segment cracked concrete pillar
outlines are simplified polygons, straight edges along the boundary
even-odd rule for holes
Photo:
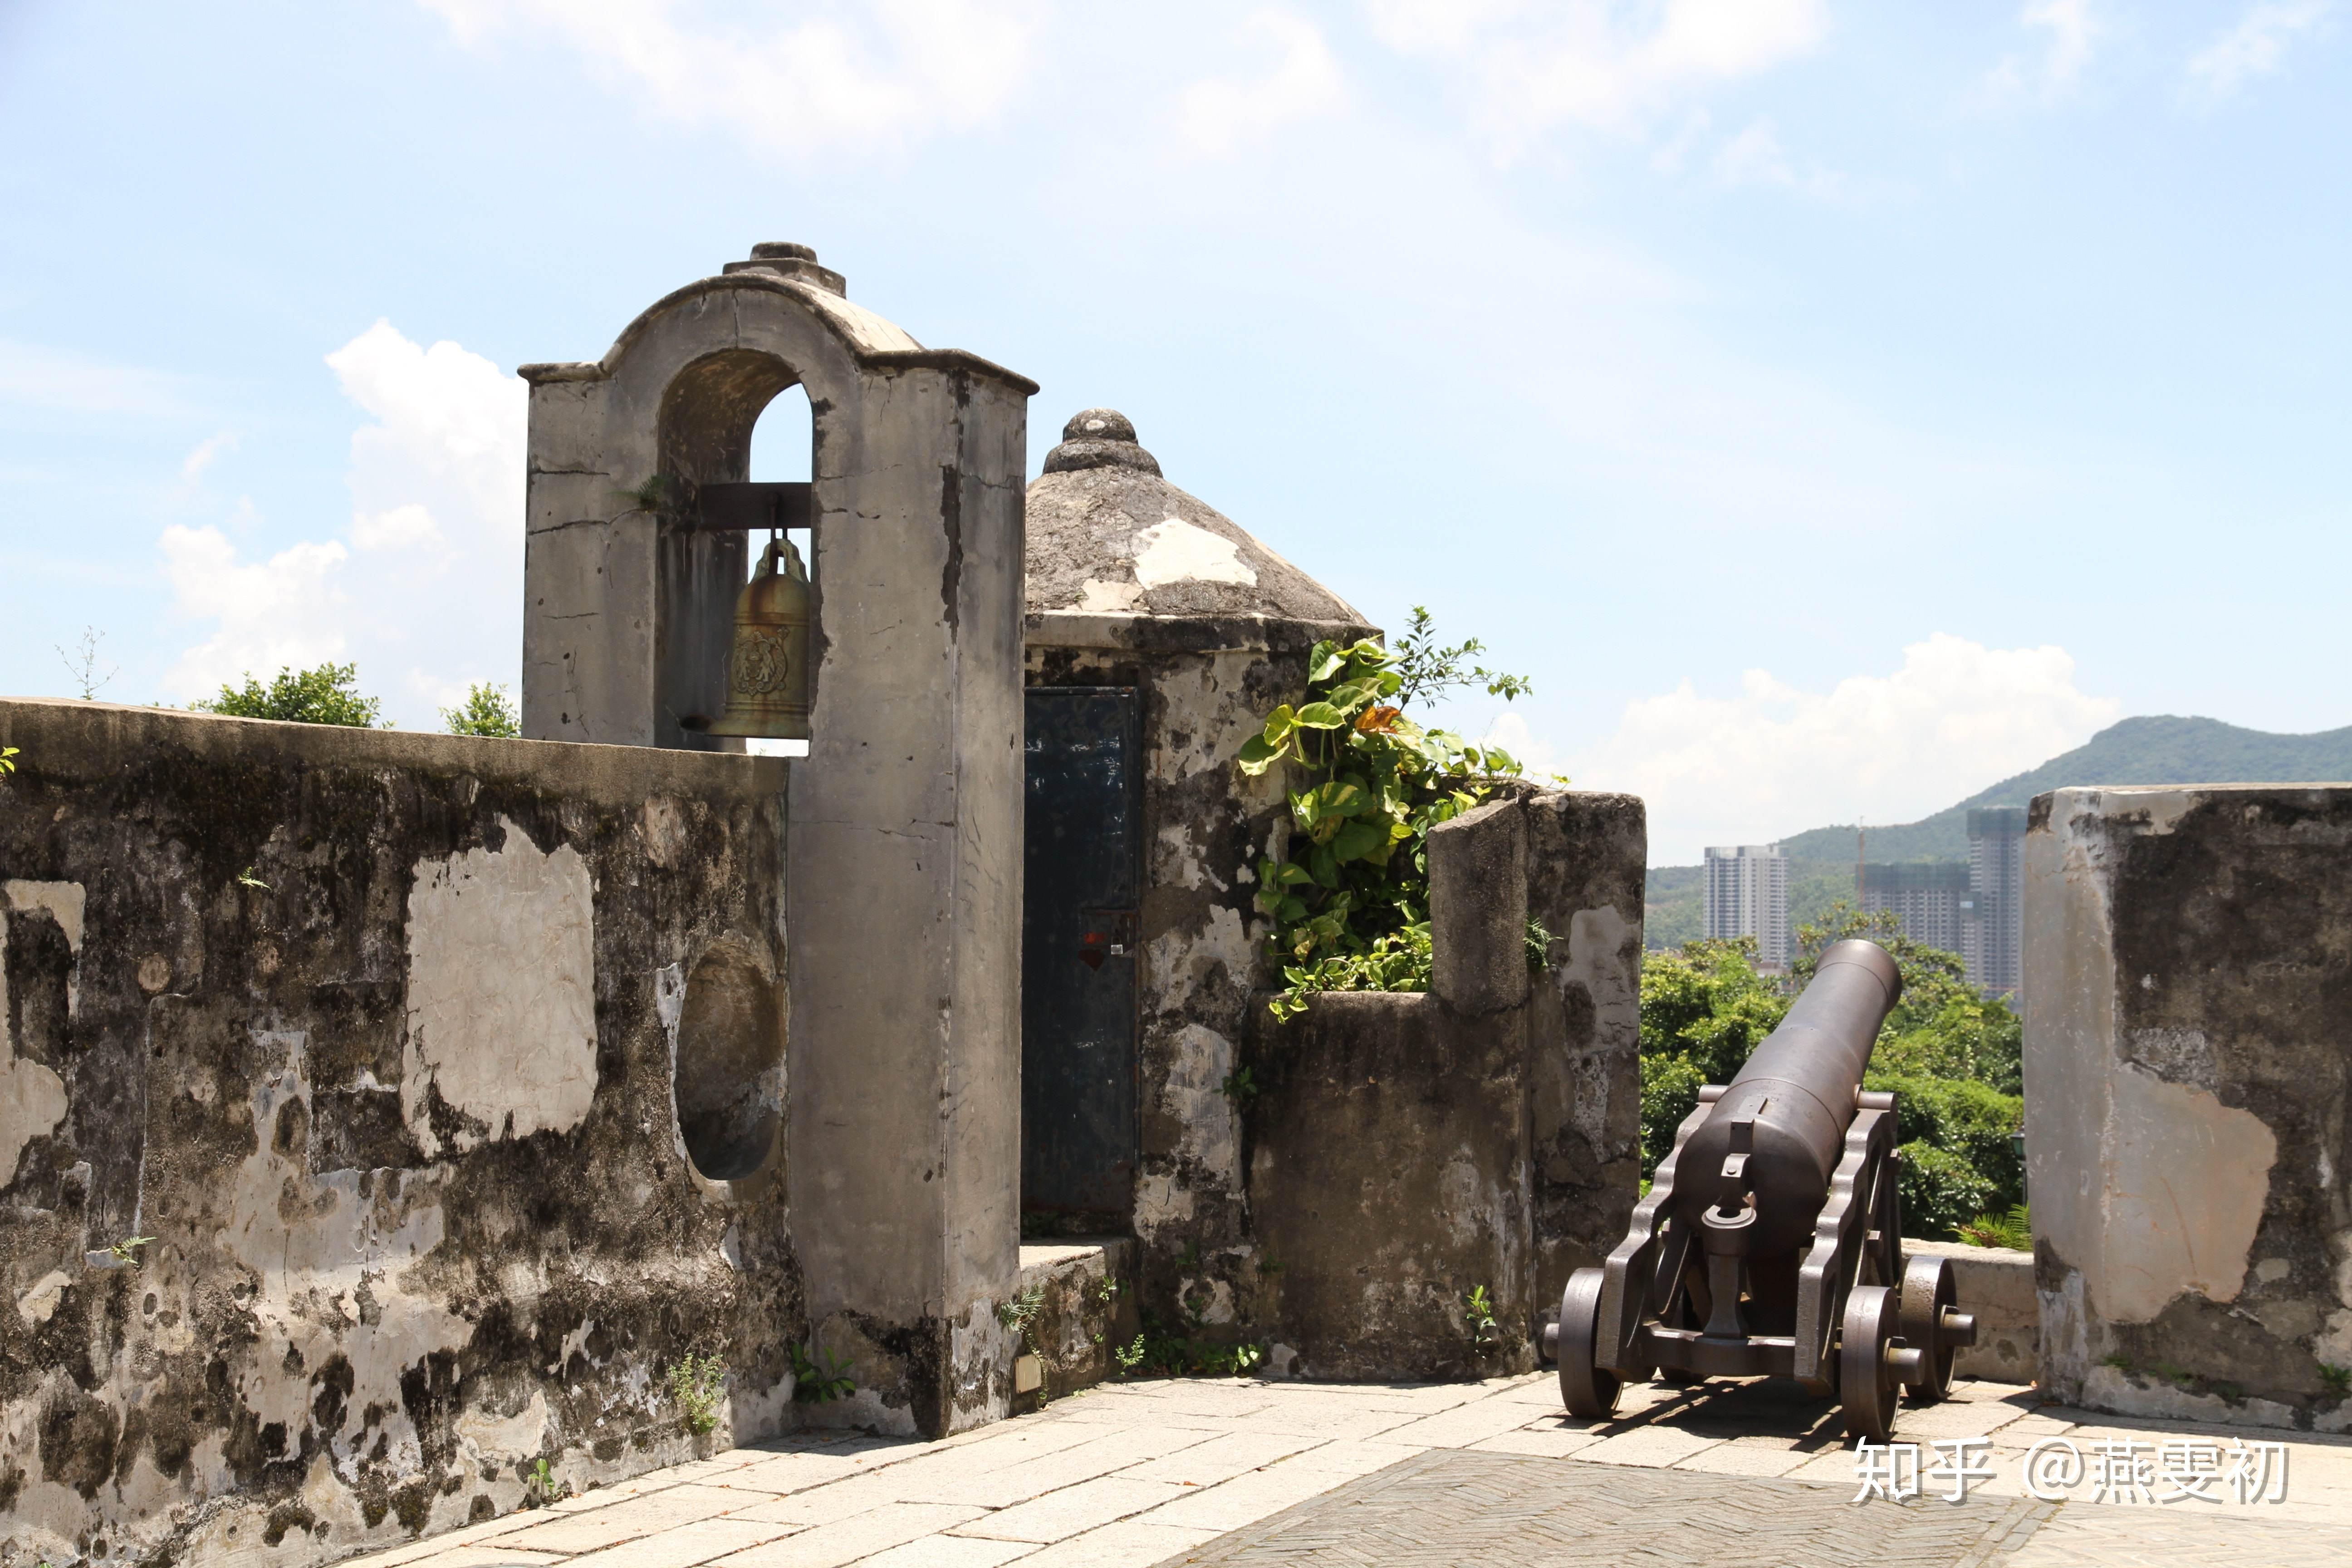
[[[1524,805],[1517,797],[1490,802],[1436,827],[1429,834],[1430,916],[1433,944],[1432,992],[1462,1014],[1485,1015],[1520,1005],[1528,995],[1528,970],[1526,948],[1528,834]]]

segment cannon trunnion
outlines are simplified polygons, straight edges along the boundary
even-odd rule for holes
[[[1706,1086],[1605,1266],[1573,1274],[1543,1348],[1557,1359],[1563,1400],[1571,1413],[1591,1419],[1612,1412],[1628,1378],[1787,1375],[1842,1400],[1848,1434],[1888,1441],[1900,1393],[1928,1403],[1948,1393],[1956,1351],[1975,1342],[1975,1319],[1957,1308],[1948,1264],[1939,1258],[1902,1258],[1894,1095],[1861,1089],[1875,1038],[1901,993],[1899,970],[1882,947],[1853,939],[1825,949],[1808,988],[1727,1086]]]

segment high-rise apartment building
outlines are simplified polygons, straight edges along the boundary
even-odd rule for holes
[[[1972,907],[1966,928],[1969,936],[1961,950],[1968,961],[1970,978],[1987,996],[2009,995],[2021,1002],[2022,853],[2027,817],[2024,808],[1972,808],[1965,819],[1970,845],[1969,874]]]
[[[1866,865],[1863,869],[1863,906],[1865,910],[1891,910],[1898,916],[1906,934],[1931,947],[1966,955],[1970,919],[1971,867],[1956,861]]]
[[[1706,849],[1706,935],[1710,938],[1732,939],[1746,936],[1756,938],[1760,963],[1785,968],[1793,958],[1788,910],[1788,863],[1777,845],[1759,846],[1710,847]]]

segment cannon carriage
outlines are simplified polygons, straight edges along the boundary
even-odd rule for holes
[[[1948,1261],[1901,1254],[1895,1096],[1861,1088],[1875,1038],[1901,993],[1899,970],[1877,943],[1850,939],[1824,950],[1811,983],[1728,1085],[1706,1087],[1605,1267],[1576,1270],[1544,1340],[1570,1413],[1592,1419],[1612,1412],[1623,1381],[1658,1375],[1686,1382],[1712,1376],[1787,1375],[1841,1401],[1848,1435],[1889,1441],[1901,1394],[1929,1404],[1949,1392],[1956,1352],[1975,1342],[1974,1317],[1958,1310]]]

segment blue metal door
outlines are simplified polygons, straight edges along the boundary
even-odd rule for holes
[[[1137,1158],[1137,912],[1141,826],[1138,692],[1132,687],[1036,687],[1026,690],[1024,920],[1023,954],[1023,1212],[1126,1228]]]

